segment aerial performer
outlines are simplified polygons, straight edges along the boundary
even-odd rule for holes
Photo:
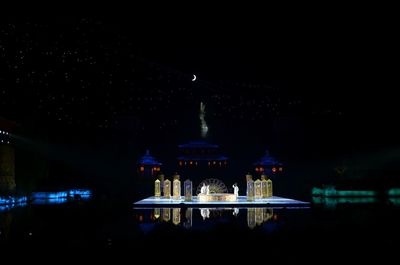
[[[202,101],[200,104],[200,111],[199,116],[201,123],[201,136],[202,138],[206,138],[208,130],[208,127],[205,118],[205,105]]]

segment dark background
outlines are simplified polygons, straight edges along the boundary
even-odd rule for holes
[[[147,149],[165,165],[163,171],[170,175],[174,170],[177,145],[200,137],[198,111],[201,100],[206,103],[206,119],[210,129],[207,141],[220,144],[222,150],[231,160],[234,183],[252,169],[252,163],[262,156],[266,149],[286,165],[286,172],[274,187],[283,195],[307,196],[311,187],[318,184],[338,181],[334,168],[340,166],[348,167],[348,177],[358,183],[373,179],[373,185],[390,185],[397,178],[399,151],[398,129],[396,125],[397,111],[395,64],[398,55],[391,15],[379,17],[362,12],[305,14],[274,16],[271,10],[233,13],[219,11],[179,16],[167,12],[142,15],[138,8],[133,13],[104,17],[38,16],[3,17],[0,25],[0,116],[18,123],[13,139],[17,148],[17,184],[21,191],[80,185],[92,187],[104,194],[131,196],[136,190],[136,161]],[[193,73],[199,78],[191,82]]]

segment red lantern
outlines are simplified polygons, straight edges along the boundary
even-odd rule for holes
[[[142,165],[140,168],[141,173],[142,172],[144,171],[144,167]]]
[[[273,167],[272,170],[273,174],[274,173],[277,171],[276,167]]]

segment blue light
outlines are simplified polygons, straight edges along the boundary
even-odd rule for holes
[[[34,204],[41,205],[58,204],[62,204],[67,202],[69,200],[65,197],[63,198],[55,198],[39,199],[35,199]]]
[[[2,211],[6,211],[13,208],[20,206],[24,206],[26,205],[28,200],[27,197],[10,197],[12,196],[5,198],[4,197],[0,197],[0,212]]]
[[[156,159],[152,156],[150,154],[149,150],[146,150],[146,154],[141,158],[139,159],[138,164],[141,165],[149,165],[153,166],[153,165],[157,166],[161,166],[163,164],[155,160]]]
[[[75,189],[73,189],[69,191],[69,196],[73,197],[80,196],[82,198],[87,198],[91,197],[91,191],[89,190]]]
[[[67,196],[67,191],[62,191],[60,192],[36,192],[32,193],[32,198],[35,199],[51,199],[66,198]]]
[[[70,199],[78,199],[76,198],[85,199],[89,199],[92,195],[90,190],[76,189],[72,189],[67,191],[51,192],[36,192],[32,193],[32,198],[34,199],[34,203],[43,204],[47,202],[50,204],[58,204],[67,202]]]

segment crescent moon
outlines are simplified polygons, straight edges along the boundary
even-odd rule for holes
[[[196,75],[193,74],[193,78],[192,81],[195,81],[197,79]]]

